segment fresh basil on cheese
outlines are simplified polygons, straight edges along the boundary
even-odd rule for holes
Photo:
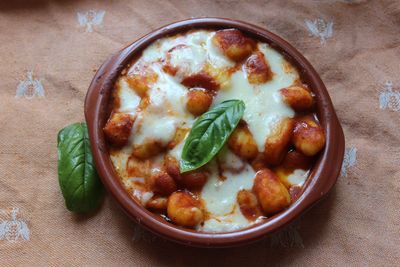
[[[199,117],[194,124],[185,142],[182,153],[182,158],[180,161],[180,170],[182,173],[194,170],[208,163],[220,150],[226,142],[233,131],[236,127],[243,115],[245,107],[244,101],[238,100],[227,100],[214,107]]]

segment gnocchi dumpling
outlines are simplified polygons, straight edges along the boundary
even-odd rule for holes
[[[167,173],[163,171],[157,171],[148,178],[147,183],[150,189],[154,192],[164,196],[167,196],[171,194],[177,190],[177,187],[175,182],[173,178]]]
[[[219,47],[223,54],[232,60],[237,61],[243,60],[252,53],[255,48],[255,42],[243,35],[243,33],[236,29],[227,29],[221,30],[216,32],[212,40],[215,46]]]
[[[256,196],[249,190],[248,190],[243,189],[238,192],[237,197],[237,202],[242,213],[246,218],[252,221],[256,220],[258,217],[262,216],[262,213]]]
[[[292,86],[290,87],[281,89],[280,91],[283,101],[292,108],[297,111],[303,111],[311,109],[313,105],[314,101],[311,92],[303,87],[299,86]]]
[[[153,84],[157,82],[158,76],[153,70],[147,67],[143,67],[143,69],[134,68],[132,72],[128,73],[127,80],[127,81],[129,85],[139,96],[144,97],[149,89],[151,84]]]
[[[163,146],[158,142],[154,140],[149,141],[145,142],[142,144],[135,145],[133,146],[132,155],[135,157],[141,159],[148,159],[158,154],[163,150]]]
[[[311,117],[307,116],[297,120],[295,126],[293,134],[292,141],[297,150],[307,156],[314,156],[324,147],[325,143],[325,136],[324,131],[318,122]]]
[[[193,227],[197,225],[202,221],[204,216],[201,208],[200,201],[196,197],[189,193],[184,191],[182,192],[177,191],[173,193],[168,199],[167,212],[168,216],[172,221],[178,225],[188,227]]]
[[[164,160],[164,167],[167,173],[173,177],[177,184],[186,189],[201,189],[206,182],[208,177],[208,173],[204,171],[200,170],[193,171],[180,174],[179,163],[175,158],[171,156],[166,156]]]
[[[291,199],[289,193],[287,189],[280,181],[276,174],[267,168],[266,168],[257,172],[254,182],[253,189],[262,208],[265,214],[270,215],[274,214],[284,209],[290,205]]]
[[[130,115],[125,113],[113,113],[107,122],[103,130],[106,137],[109,142],[114,146],[121,147],[127,144],[134,121]]]
[[[298,169],[308,170],[311,167],[313,159],[312,157],[305,156],[305,155],[295,150],[292,150],[287,153],[282,163],[282,167],[286,169],[287,170],[292,171]]]
[[[245,69],[247,74],[247,78],[250,84],[259,84],[264,83],[272,79],[273,74],[269,65],[266,61],[263,53],[259,51],[257,51],[247,59],[245,65]]]
[[[293,130],[294,126],[294,120],[290,118],[284,118],[276,125],[271,135],[267,138],[265,143],[264,158],[266,163],[270,165],[277,165],[281,162],[285,155],[288,149],[292,135]]]
[[[186,107],[188,111],[192,114],[196,116],[198,116],[202,114],[208,110],[212,103],[213,98],[211,94],[204,89],[202,88],[191,88],[187,94],[187,102]]]
[[[228,140],[228,146],[235,154],[244,159],[252,159],[256,157],[258,153],[258,148],[256,143],[253,137],[246,124],[242,122],[240,122],[236,129],[235,129]]]
[[[167,209],[168,198],[164,197],[159,197],[159,196],[157,197],[153,197],[148,201],[146,203],[146,208],[158,211],[163,211]]]

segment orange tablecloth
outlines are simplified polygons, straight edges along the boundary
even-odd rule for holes
[[[400,261],[400,160],[400,77],[400,2],[395,0],[379,1],[264,1],[122,1],[13,0],[0,2],[0,225],[13,225],[12,230],[0,230],[0,266],[49,266],[72,265],[106,266],[117,265],[252,265],[379,266],[398,265]],[[199,16],[218,16],[244,20],[264,27],[287,39],[305,55],[319,72],[329,91],[346,135],[346,157],[341,177],[332,193],[292,226],[267,240],[244,248],[209,250],[184,247],[162,240],[142,231],[123,214],[108,195],[99,213],[87,218],[74,216],[65,209],[57,178],[56,134],[66,124],[83,120],[83,103],[86,91],[95,71],[108,56],[151,30],[175,20]]]

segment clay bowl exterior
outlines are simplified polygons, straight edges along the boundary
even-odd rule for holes
[[[326,195],[333,187],[339,175],[344,153],[344,135],[333,106],[324,84],[317,73],[311,65],[294,47],[278,36],[262,28],[243,22],[234,20],[217,18],[196,18],[173,23],[156,30],[141,38],[114,55],[103,64],[96,74],[88,90],[85,102],[85,117],[88,126],[93,155],[98,172],[104,185],[112,196],[119,204],[127,215],[136,222],[157,235],[182,244],[201,247],[226,247],[246,244],[258,240],[288,224],[298,217]],[[160,217],[147,210],[131,198],[121,184],[110,159],[104,135],[102,130],[110,114],[110,93],[117,78],[127,64],[141,55],[141,51],[154,41],[167,36],[192,29],[223,29],[226,28],[236,28],[253,38],[267,43],[285,55],[288,60],[297,67],[303,81],[307,83],[314,93],[316,98],[318,118],[326,134],[326,146],[320,153],[300,196],[298,200],[287,209],[271,217],[263,222],[241,230],[225,233],[203,233],[173,225]]]

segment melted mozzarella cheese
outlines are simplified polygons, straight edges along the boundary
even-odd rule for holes
[[[117,86],[118,90],[118,94],[120,102],[120,105],[118,111],[121,112],[127,113],[133,115],[135,114],[141,98],[129,87],[129,85],[125,79],[119,79]]]
[[[274,74],[272,80],[260,85],[253,85],[249,83],[245,72],[241,70],[234,73],[231,78],[231,87],[219,92],[215,98],[214,105],[218,104],[226,100],[233,99],[240,99],[244,101],[246,107],[244,112],[243,119],[247,122],[249,129],[253,136],[260,151],[264,151],[265,142],[271,131],[280,120],[285,117],[294,117],[294,111],[283,102],[280,95],[279,90],[292,85],[295,80],[299,78],[296,71],[286,73],[283,68],[283,64],[285,64],[285,60],[283,56],[264,43],[258,47],[263,53],[267,62],[270,64],[271,69]]]
[[[255,177],[255,172],[249,164],[243,162],[245,165],[244,169],[237,173],[229,171],[225,171],[222,173],[225,179],[220,179],[217,167],[215,163],[210,165],[211,172],[206,183],[202,189],[201,196],[205,204],[207,210],[211,215],[213,217],[217,218],[220,216],[225,216],[234,212],[237,194],[241,189],[251,189],[253,185],[253,181]],[[232,154],[231,157],[236,157],[228,150],[228,153]]]
[[[233,213],[231,214],[216,217],[206,220],[203,225],[198,227],[197,230],[207,232],[228,232],[238,230],[245,227],[249,226],[249,222],[242,214],[238,206],[236,204],[236,206]]]
[[[206,62],[217,68],[225,68],[234,66],[235,63],[223,55],[218,48],[212,44],[212,38],[215,33],[208,31],[196,31],[183,36],[165,38],[157,41],[146,49],[144,51],[141,59],[145,62],[149,62],[162,61],[166,59],[166,55],[170,51],[172,65],[180,68],[184,68],[188,70],[189,74],[198,71],[200,71]]]
[[[140,145],[153,140],[158,141],[160,144],[165,145],[172,139],[175,133],[175,130],[178,125],[180,121],[172,116],[164,116],[164,120],[160,120],[158,119],[164,115],[155,113],[146,112],[138,115],[135,122],[130,138],[131,143],[135,145]]]
[[[302,186],[307,178],[308,176],[308,171],[307,171],[300,169],[296,169],[292,174],[288,175],[287,180],[290,184],[295,185]]]
[[[156,83],[152,85],[149,92],[150,104],[148,110],[150,109],[156,111],[174,115],[175,117],[182,118],[193,118],[186,110],[185,106],[187,101],[187,88],[182,85],[178,82],[171,76],[162,71],[160,66],[156,65],[154,69],[158,75],[158,79]]]
[[[121,178],[122,179],[126,179],[128,175],[127,172],[126,164],[127,164],[131,149],[128,147],[121,150],[116,153],[111,154],[110,157],[113,164],[115,170],[119,175]]]
[[[152,192],[144,192],[140,190],[136,189],[134,189],[132,193],[133,196],[140,201],[143,206],[145,206],[150,199],[154,196],[154,193]]]
[[[171,51],[170,56],[171,54],[170,62],[173,67],[177,67],[178,71],[177,75],[182,76],[194,73],[200,72],[204,65],[207,59],[207,54],[202,46],[198,45],[193,45],[191,46],[187,46],[175,49]]]
[[[182,141],[181,141],[181,142],[176,145],[173,149],[169,151],[169,155],[173,156],[176,159],[181,159],[182,152],[187,135]]]
[[[187,99],[187,89],[179,83],[174,80],[171,76],[163,72],[159,66],[155,65],[153,68],[158,75],[158,81],[150,87],[148,95],[150,102],[148,107],[140,113],[138,115],[131,133],[130,140],[132,144],[137,145],[143,144],[148,140],[154,140],[159,142],[164,145],[171,141],[178,127],[191,127],[194,119],[192,115],[186,110],[185,106]]]
[[[222,169],[227,170],[239,171],[245,168],[245,166],[244,161],[237,156],[228,149],[225,145],[218,154],[217,157],[220,165]]]
[[[208,52],[208,58],[211,64],[216,68],[223,68],[232,67],[236,64],[233,61],[226,57],[221,53],[220,49],[215,46],[212,42],[212,39],[215,33],[211,33],[208,37],[206,43],[206,49]]]

